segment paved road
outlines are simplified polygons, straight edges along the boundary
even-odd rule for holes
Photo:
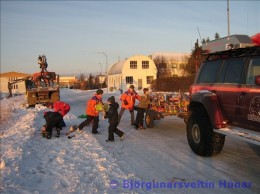
[[[194,154],[189,147],[186,137],[185,125],[183,121],[176,117],[167,117],[160,121],[157,121],[154,128],[140,131],[134,130],[130,124],[129,112],[125,112],[120,123],[119,128],[126,132],[126,136],[125,141],[121,142],[117,141],[111,146],[104,141],[107,136],[107,121],[101,120],[100,125],[101,136],[97,136],[98,142],[102,145],[104,149],[112,155],[116,160],[122,171],[129,175],[129,180],[126,181],[118,179],[119,182],[130,188],[136,180],[131,180],[131,176],[135,177],[139,177],[140,181],[149,186],[152,181],[156,188],[158,182],[163,182],[179,183],[175,186],[174,193],[254,193],[260,193],[260,156],[260,147],[227,137],[223,150],[219,155],[212,157],[201,157]],[[172,192],[172,189],[150,189],[156,193],[164,193]],[[74,104],[76,107],[84,104],[86,99],[79,96],[78,102]],[[104,94],[104,99],[107,99],[108,95]],[[116,96],[119,103],[120,102],[118,96]],[[73,98],[72,104],[76,101]],[[138,181],[135,186],[138,187]],[[139,188],[134,191],[138,192]],[[148,189],[144,187],[142,190]]]

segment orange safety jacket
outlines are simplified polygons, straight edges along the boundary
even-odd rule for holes
[[[122,103],[121,107],[129,110],[133,110],[135,104],[135,100],[137,99],[140,100],[140,96],[135,92],[131,93],[129,90],[125,92],[121,95],[120,99],[122,102]]]
[[[98,116],[99,113],[98,112],[95,107],[98,103],[103,103],[102,100],[102,98],[98,96],[97,95],[96,93],[87,103],[86,110],[86,114],[92,116]]]

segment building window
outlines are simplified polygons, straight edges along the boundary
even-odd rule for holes
[[[153,76],[147,76],[147,84],[151,84],[153,80]]]
[[[133,76],[126,76],[126,84],[133,84]]]
[[[142,69],[149,69],[149,61],[142,61]]]
[[[18,89],[18,84],[14,84],[13,86],[12,84],[12,89]]]
[[[177,64],[173,64],[172,63],[171,68],[177,68]]]
[[[167,67],[166,63],[162,63],[158,64],[159,68],[167,68]]]
[[[130,69],[137,69],[137,61],[130,61]]]

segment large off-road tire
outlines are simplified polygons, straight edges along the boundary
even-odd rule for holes
[[[195,154],[202,156],[211,156],[220,153],[224,145],[225,140],[225,136],[214,132],[207,113],[205,109],[200,109],[198,110],[193,110],[189,115],[186,127],[187,133],[187,137],[189,145]]]
[[[149,128],[153,128],[154,126],[154,117],[147,113],[145,115],[145,119],[146,127]]]

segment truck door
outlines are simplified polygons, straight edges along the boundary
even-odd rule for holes
[[[226,60],[223,65],[222,70],[221,68],[219,79],[220,85],[218,95],[222,109],[223,112],[225,116],[228,120],[230,122],[235,122],[239,121],[239,120],[242,115],[242,113],[240,105],[239,98],[241,87],[243,70],[244,66],[244,59],[234,59],[230,60]]]
[[[242,112],[242,123],[246,125],[248,127],[250,127],[256,130],[260,131],[260,85],[256,85],[255,81],[255,77],[260,75],[260,57],[256,57],[258,58],[253,58],[249,60],[248,66],[248,70],[246,78],[246,83],[243,87],[243,89],[240,94],[240,100]]]

